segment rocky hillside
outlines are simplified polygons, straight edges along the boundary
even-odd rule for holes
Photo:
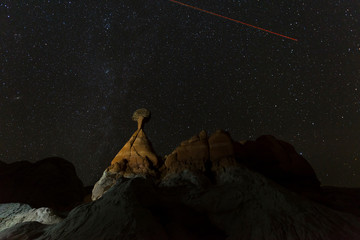
[[[0,239],[52,239],[56,240],[67,239],[174,239],[320,239],[360,239],[360,219],[352,215],[335,211],[301,197],[289,191],[263,176],[244,167],[225,167],[216,176],[218,182],[214,183],[203,174],[189,170],[181,171],[156,183],[152,180],[140,177],[130,178],[120,177],[115,185],[96,201],[76,207],[61,223],[50,225],[43,225],[39,223],[24,223],[0,232]]]
[[[43,222],[33,217],[27,217],[34,222],[19,221],[17,225],[4,228],[0,233],[0,240],[34,239],[39,240],[57,240],[84,239],[88,240],[113,239],[180,239],[252,239],[287,240],[298,239],[317,240],[360,239],[360,219],[357,211],[351,212],[349,208],[359,208],[359,204],[354,202],[359,190],[343,191],[339,199],[339,189],[329,188],[322,188],[312,168],[304,158],[298,154],[291,145],[272,136],[263,136],[254,141],[234,141],[228,132],[218,130],[210,136],[204,131],[183,142],[171,153],[164,157],[158,157],[144,131],[144,122],[149,119],[151,113],[144,109],[134,112],[133,119],[138,122],[138,128],[128,141],[115,157],[94,187],[92,193],[92,202],[85,203],[73,209],[64,219],[58,218],[52,214]],[[5,217],[9,220],[16,219],[13,213]],[[338,199],[344,207],[340,207],[334,199]],[[37,211],[26,208],[26,212]]]

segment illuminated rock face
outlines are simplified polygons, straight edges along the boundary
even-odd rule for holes
[[[158,159],[152,147],[150,142],[146,136],[143,129],[144,127],[144,123],[148,121],[151,115],[150,111],[144,108],[142,108],[135,111],[132,117],[132,119],[138,123],[138,128],[127,143],[123,147],[115,157],[112,161],[110,166],[107,170],[113,173],[117,173],[125,177],[130,177],[136,175],[141,175],[145,176],[150,175],[155,175],[154,169],[158,167]]]
[[[158,166],[158,161],[157,157],[152,148],[151,144],[147,138],[142,128],[140,128],[132,135],[130,139],[119,152],[112,161],[111,166],[107,169],[110,171],[119,173],[124,176],[141,175],[154,175],[154,168]]]
[[[150,117],[150,111],[143,109],[139,109],[133,113],[132,119],[138,123],[138,128],[128,141],[118,153],[112,161],[110,166],[105,170],[101,178],[95,185],[92,192],[92,200],[95,200],[101,197],[109,188],[115,184],[116,180],[120,177],[130,177],[141,176],[145,177],[150,176],[155,177],[159,168],[159,162],[150,142],[147,137],[143,129],[144,128],[144,124]]]
[[[320,184],[313,169],[307,161],[300,155],[295,150],[293,146],[272,136],[268,135],[261,136],[255,141],[247,141],[243,143],[237,142],[233,140],[228,132],[222,130],[218,130],[209,137],[205,131],[201,131],[200,133],[181,143],[172,153],[165,157],[164,164],[160,163],[152,147],[143,130],[143,125],[141,122],[138,129],[115,157],[100,179],[94,187],[92,199],[96,200],[114,184],[119,177],[125,177],[146,176],[156,177],[160,174],[164,181],[168,183],[171,178],[177,178],[181,175],[186,176],[197,184],[204,185],[208,184],[209,180],[213,182],[219,180],[218,175],[230,167],[234,167],[242,165],[262,174],[267,177],[293,191],[307,191],[311,189],[319,188]],[[198,176],[196,182],[192,176]],[[143,118],[137,117],[136,119],[143,121]],[[206,179],[200,176],[206,176]]]
[[[131,137],[130,139],[119,152],[112,161],[110,166],[105,170],[101,178],[95,185],[93,189],[92,196],[92,200],[95,200],[99,198],[113,185],[119,177],[152,176],[156,176],[156,169],[158,169],[159,162],[157,157],[153,150],[150,142],[147,138],[142,128],[139,128]]]
[[[167,156],[164,165],[166,170],[168,174],[175,174],[180,172],[186,169],[186,170],[204,172],[206,171],[206,165],[209,158],[209,148],[207,136],[206,132],[202,131],[197,135],[194,136],[188,140],[181,143],[171,154]]]
[[[219,130],[208,137],[205,131],[203,131],[188,140],[182,142],[171,154],[166,157],[162,170],[163,174],[166,178],[186,170],[195,173],[204,173],[214,181],[216,181],[217,175],[221,172],[225,171],[227,167],[242,165],[260,173],[278,183],[292,190],[314,189],[319,188],[320,184],[312,167],[303,157],[296,152],[293,146],[272,136],[268,135],[261,136],[255,141],[247,141],[243,143],[237,142],[232,139],[229,133]]]

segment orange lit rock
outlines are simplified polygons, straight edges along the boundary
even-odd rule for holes
[[[229,133],[222,130],[217,130],[215,133],[210,136],[208,140],[210,153],[211,169],[214,173],[215,172],[221,171],[228,167],[234,166],[238,165],[237,164],[235,157],[234,144]]]
[[[194,136],[188,140],[183,142],[169,155],[167,157],[165,161],[165,166],[169,173],[177,173],[185,170],[205,172],[205,165],[209,158],[209,148],[208,144],[207,135],[205,131],[201,131],[199,134]]]
[[[138,123],[138,128],[128,141],[118,153],[112,161],[110,166],[105,170],[101,178],[95,185],[92,192],[92,200],[95,200],[101,197],[110,187],[114,185],[119,177],[149,176],[155,176],[156,172],[159,167],[159,164],[157,156],[154,151],[150,142],[143,131],[144,123],[149,120],[151,114],[149,110],[145,109],[139,109],[133,113],[132,119]]]
[[[154,167],[158,167],[158,160],[156,155],[153,150],[150,142],[147,138],[141,127],[132,135],[130,139],[119,152],[112,161],[111,166],[107,169],[112,172],[122,173],[124,175],[131,175],[135,174],[146,175],[154,175]]]
[[[163,169],[163,176],[168,177],[177,173],[186,172],[186,177],[189,178],[189,171],[193,173],[192,178],[197,178],[197,173],[205,173],[206,176],[213,181],[217,181],[218,175],[223,173],[230,167],[245,166],[261,174],[284,186],[296,191],[306,188],[317,188],[321,185],[312,167],[303,157],[296,152],[293,146],[270,135],[261,136],[255,141],[237,142],[232,139],[229,133],[222,130],[218,130],[208,138],[205,131],[181,143],[170,155],[166,157]]]

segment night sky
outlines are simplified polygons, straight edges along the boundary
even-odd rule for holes
[[[85,184],[93,184],[136,129],[136,123],[131,120],[132,112],[144,106],[152,111],[152,119],[144,128],[158,155],[169,154],[182,141],[205,129],[210,133],[220,128],[229,131],[235,140],[255,139],[264,134],[271,134],[294,145],[297,151],[309,161],[324,185],[360,187],[360,2],[337,0],[268,1],[242,0],[180,0],[188,4],[298,39],[296,42],[164,0],[72,1],[0,1],[0,160],[8,163],[21,160],[35,161],[50,156],[59,156],[72,161]]]

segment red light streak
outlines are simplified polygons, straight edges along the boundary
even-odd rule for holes
[[[231,21],[245,25],[265,32],[272,34],[288,39],[295,41],[297,41],[299,40],[288,36],[277,33],[263,28],[256,26],[234,19],[206,10],[190,5],[174,0],[168,0],[174,3],[200,11],[209,14],[226,19]]]

